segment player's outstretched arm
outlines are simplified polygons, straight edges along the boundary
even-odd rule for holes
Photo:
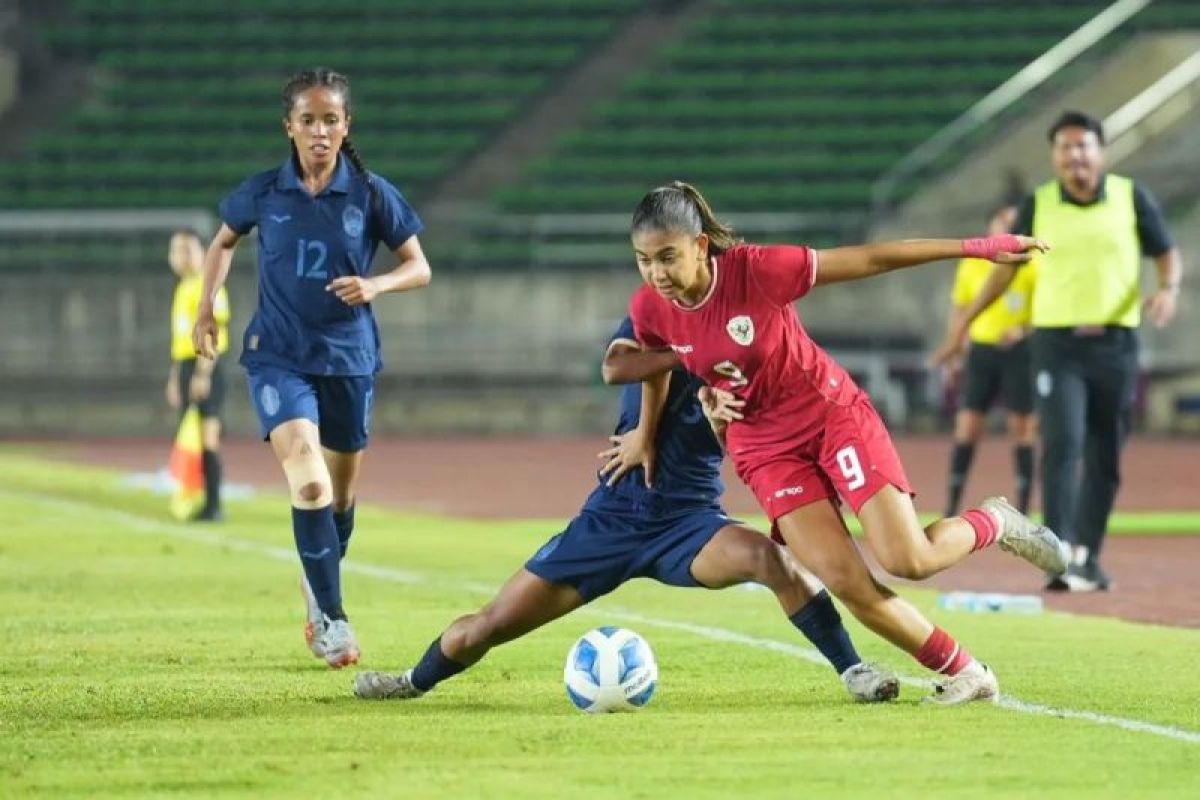
[[[670,371],[679,365],[679,359],[671,349],[643,350],[634,342],[625,340],[617,340],[610,345],[602,363],[601,372],[604,382],[609,385],[635,383]]]
[[[202,291],[195,324],[192,333],[192,341],[196,354],[209,359],[215,359],[218,335],[218,328],[214,313],[214,307],[218,293],[225,283],[230,269],[235,248],[241,237],[226,224],[222,224],[211,242],[204,258]]]
[[[1015,277],[1017,266],[1013,263],[996,263],[983,286],[975,298],[959,313],[952,315],[945,337],[930,359],[932,366],[941,366],[951,363],[961,356],[966,347],[968,328],[973,321],[1005,292]]]
[[[1012,265],[1029,261],[1034,251],[1044,251],[1048,248],[1044,243],[1031,237],[1004,234],[982,238],[962,240],[942,239],[918,239],[851,246],[818,251],[818,266],[815,283],[820,285],[868,278],[896,270],[938,261],[967,257],[984,258],[1002,264]]]

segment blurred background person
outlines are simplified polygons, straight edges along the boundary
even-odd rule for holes
[[[998,398],[1002,400],[1007,413],[1007,430],[1012,444],[1017,506],[1022,513],[1028,513],[1033,478],[1035,424],[1028,336],[1036,266],[1030,264],[1021,269],[1003,296],[991,304],[965,329],[970,343],[955,342],[956,348],[967,347],[965,359],[953,359],[946,370],[950,383],[958,388],[959,401],[955,417],[945,516],[950,517],[957,514],[976,448],[984,434],[988,413]],[[992,261],[964,257],[958,263],[952,290],[948,333],[964,329],[962,323],[965,313],[991,274]],[[988,234],[993,235],[1007,232],[1016,219],[1016,206],[1006,204],[998,207],[989,215]]]
[[[1139,364],[1138,328],[1143,305],[1154,324],[1162,328],[1174,318],[1182,279],[1182,261],[1158,205],[1147,189],[1128,177],[1105,172],[1105,136],[1100,120],[1086,113],[1066,110],[1050,127],[1051,160],[1056,176],[1022,200],[1012,231],[1042,238],[1052,247],[1038,258],[1038,288],[1033,302],[1031,348],[1042,443],[1042,498],[1046,524],[1074,546],[1074,559],[1066,574],[1048,576],[1047,590],[1106,591],[1112,584],[1099,559],[1120,480],[1120,453],[1130,428]],[[948,352],[954,351],[965,327],[1011,286],[1019,270],[1015,265],[997,265],[973,303],[950,332]],[[1143,301],[1140,286],[1141,257],[1153,257],[1157,270],[1157,289]]]
[[[218,292],[213,311],[218,330],[216,358],[197,357],[190,335],[196,321],[202,289],[203,246],[198,232],[192,229],[180,229],[170,239],[168,258],[171,269],[179,279],[171,304],[171,364],[165,391],[167,404],[182,417],[191,403],[199,410],[202,444],[201,459],[204,481],[204,504],[194,518],[198,521],[217,521],[223,518],[221,502],[222,466],[220,455],[221,416],[226,390],[226,380],[220,357],[229,350],[228,324],[230,317],[228,294],[223,286]]]

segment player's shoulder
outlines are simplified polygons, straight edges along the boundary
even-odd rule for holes
[[[637,319],[656,314],[666,307],[666,301],[649,285],[643,284],[632,295],[629,306],[631,318]]]
[[[279,178],[280,167],[275,167],[254,174],[246,178],[235,188],[233,192],[256,196],[266,194],[275,184]]]

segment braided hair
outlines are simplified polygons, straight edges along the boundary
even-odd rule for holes
[[[349,79],[345,75],[323,67],[318,67],[301,71],[290,78],[282,90],[282,105],[285,119],[289,117],[299,94],[311,88],[327,88],[341,96],[346,115],[351,115],[351,95]],[[366,181],[371,200],[372,211],[378,215],[382,215],[382,198],[374,177],[367,169],[359,151],[348,135],[342,141],[340,150],[348,159],[356,172]],[[294,143],[291,143],[292,157],[299,172],[299,155]]]
[[[645,195],[635,210],[631,225],[632,233],[644,230],[678,231],[693,235],[706,234],[709,239],[709,251],[718,256],[741,241],[732,227],[718,220],[706,200],[695,187],[681,181],[674,181],[667,185],[656,188]]]

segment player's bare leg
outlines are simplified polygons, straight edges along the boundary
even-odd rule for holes
[[[293,418],[271,430],[270,443],[288,482],[292,508],[294,533],[306,580],[321,613],[320,625],[313,624],[311,612],[306,615],[305,638],[314,653],[321,653],[327,664],[335,669],[358,662],[361,652],[342,608],[338,563],[340,558],[337,533],[332,514],[333,487],[328,467],[321,453],[318,428],[311,420]]]
[[[842,601],[856,618],[872,631],[914,657],[925,667],[949,676],[946,691],[939,693],[945,702],[955,703],[998,696],[998,687],[989,669],[977,662],[947,634],[928,620],[919,610],[875,580],[852,539],[840,514],[827,499],[800,507],[776,520],[777,527],[796,559]]]
[[[551,583],[522,568],[511,577],[492,600],[477,612],[458,618],[434,641],[416,666],[398,675],[367,671],[356,676],[354,690],[359,697],[370,699],[406,699],[419,696],[442,680],[453,676],[479,661],[491,648],[520,637],[584,605],[585,599],[572,586]]]
[[[1066,566],[1066,548],[1051,531],[1030,521],[1002,498],[990,498],[959,516],[942,519],[922,529],[909,495],[890,485],[880,490],[863,505],[858,514],[866,537],[882,567],[894,576],[915,580],[927,578],[957,563],[971,553],[997,542],[1002,549],[1024,558],[1045,571],[1061,571]]]
[[[804,571],[789,551],[753,529],[739,525],[730,525],[720,530],[704,547],[690,565],[692,576],[706,588],[718,589],[747,582],[756,582],[769,588],[775,595],[786,616],[825,657],[839,674],[850,694],[860,701],[874,702],[894,699],[900,693],[897,677],[887,671],[862,661],[855,650],[836,610],[822,585]]]

